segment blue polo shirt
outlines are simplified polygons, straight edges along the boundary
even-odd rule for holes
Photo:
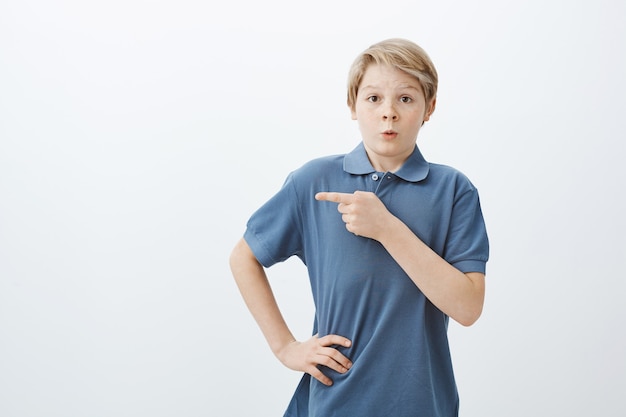
[[[399,218],[425,243],[452,265],[463,272],[484,272],[489,253],[488,240],[477,191],[467,177],[451,167],[426,162],[418,147],[397,172],[375,172],[361,143],[349,154],[325,157],[310,161],[289,175],[281,189],[250,217],[244,237],[261,264],[267,268],[294,255],[299,257],[307,266],[316,311],[313,333],[342,335],[353,341],[350,348],[338,347],[354,364],[346,374],[340,374],[322,366],[321,370],[335,382],[329,388],[305,373],[284,416],[291,417],[450,417],[458,415],[458,397],[447,338],[448,317],[431,303],[392,258],[379,242],[347,232],[336,203],[315,200],[314,195],[321,191],[352,193],[357,190],[374,192],[394,215]]]

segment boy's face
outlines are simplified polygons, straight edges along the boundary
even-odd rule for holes
[[[430,103],[426,103],[421,86],[416,78],[392,66],[373,64],[366,69],[360,85],[352,113],[352,119],[358,121],[364,145],[371,163],[376,170],[384,172],[388,171],[393,172],[397,171],[411,154],[414,149],[418,133],[424,121],[427,121],[434,110],[435,104],[434,98]]]

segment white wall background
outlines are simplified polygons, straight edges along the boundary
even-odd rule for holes
[[[463,416],[624,416],[623,391],[626,384],[625,234],[626,38],[625,3],[610,0],[578,1],[322,1],[306,3],[273,0],[262,2],[151,1],[5,0],[0,3],[0,415],[5,417],[196,416],[281,416],[300,376],[275,361],[238,294],[226,261],[250,214],[281,185],[287,173],[312,157],[350,151],[359,138],[344,102],[347,70],[356,54],[376,41],[401,35],[424,45],[440,71],[439,107],[418,140],[429,160],[453,165],[466,173],[479,188],[492,246],[484,317],[470,329],[452,323],[450,332]],[[313,316],[304,268],[293,260],[270,270],[276,293],[295,334],[308,338]]]

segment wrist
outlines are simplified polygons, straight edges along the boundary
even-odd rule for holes
[[[380,242],[383,246],[387,246],[390,240],[397,236],[401,231],[402,228],[406,228],[406,226],[400,219],[393,215],[394,214],[389,213],[389,218],[384,223],[380,229],[380,232],[376,240]]]
[[[292,336],[289,337],[284,339],[278,342],[270,344],[270,347],[274,355],[280,360],[288,346],[294,343],[296,343],[296,339]]]

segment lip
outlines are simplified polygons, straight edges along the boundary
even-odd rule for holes
[[[395,131],[390,129],[382,132],[381,131],[381,136],[386,139],[392,139],[396,137],[397,137],[398,133]]]

